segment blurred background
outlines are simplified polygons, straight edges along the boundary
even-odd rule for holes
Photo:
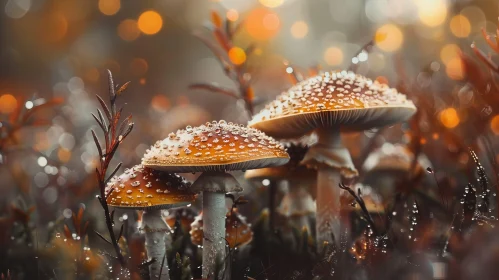
[[[35,206],[33,223],[41,227],[53,227],[58,219],[71,217],[71,211],[83,206],[99,215],[101,210],[95,197],[97,190],[94,174],[98,155],[90,129],[99,129],[91,115],[98,104],[95,94],[100,94],[107,101],[107,75],[104,69],[111,69],[117,83],[132,82],[118,102],[126,102],[124,112],[133,115],[134,130],[120,147],[115,161],[129,167],[139,162],[146,149],[157,140],[180,128],[219,119],[245,124],[249,120],[242,101],[206,90],[188,88],[192,83],[217,83],[221,86],[238,91],[238,84],[226,76],[219,60],[199,36],[217,45],[217,37],[212,35],[213,11],[238,28],[224,56],[235,65],[245,65],[246,77],[252,77],[251,84],[257,109],[291,85],[286,69],[291,64],[297,72],[306,73],[309,68],[319,66],[323,70],[341,70],[351,67],[358,73],[399,88],[418,88],[408,96],[416,101],[424,94],[432,101],[429,115],[441,127],[457,134],[466,145],[473,145],[476,135],[467,108],[473,107],[487,134],[493,137],[499,134],[499,118],[494,105],[474,106],[478,92],[469,86],[470,76],[462,60],[462,53],[473,56],[472,43],[487,54],[490,50],[481,30],[495,36],[498,24],[499,2],[492,0],[261,0],[154,0],[132,1],[108,0],[2,0],[0,14],[0,125],[2,136],[0,155],[0,213],[7,213],[12,202],[21,197],[28,206]],[[424,134],[419,140],[434,157],[430,159],[445,178],[450,174],[460,189],[465,186],[463,167],[469,165],[468,154],[447,143],[436,148],[431,143],[441,141],[439,132],[422,122]],[[12,115],[19,110],[26,111],[51,102],[55,106],[45,106],[33,114],[35,121],[25,125],[13,126]],[[375,131],[353,134],[351,151],[354,158],[359,157]],[[407,127],[388,133],[375,141],[374,148],[385,141],[406,142]],[[373,46],[363,49],[371,41]],[[492,167],[484,161],[486,168]]]
[[[486,47],[481,32],[482,27],[493,35],[497,26],[499,4],[492,0],[471,1],[429,0],[318,0],[314,1],[292,0],[264,0],[256,1],[222,0],[218,1],[178,0],[157,1],[83,0],[3,0],[2,4],[0,42],[0,112],[3,119],[21,103],[28,109],[53,98],[62,98],[64,103],[43,113],[48,125],[25,132],[20,138],[42,155],[29,155],[18,162],[12,159],[6,168],[2,168],[1,190],[7,194],[12,192],[11,177],[5,169],[12,168],[30,175],[26,187],[40,193],[40,203],[61,205],[59,190],[71,182],[78,182],[88,173],[93,173],[97,153],[89,130],[97,128],[91,115],[97,102],[95,93],[106,96],[107,82],[105,69],[110,69],[119,83],[132,82],[122,101],[126,101],[125,111],[132,114],[137,126],[119,153],[126,166],[137,162],[147,147],[154,141],[187,124],[196,125],[212,119],[223,119],[244,124],[248,119],[242,110],[243,105],[232,98],[203,90],[188,89],[189,84],[199,82],[215,82],[234,90],[237,85],[226,76],[217,58],[194,34],[199,34],[216,43],[206,26],[212,11],[217,11],[222,17],[242,26],[233,39],[235,49],[229,59],[237,64],[248,63],[257,77],[252,84],[255,96],[264,103],[290,85],[283,66],[283,60],[303,69],[319,65],[325,70],[348,68],[353,63],[358,65],[356,72],[395,86],[400,79],[397,63],[402,64],[407,77],[432,89],[436,94],[435,114],[456,102],[470,102],[473,97],[467,92],[457,95],[465,80],[464,70],[458,52],[471,52],[470,45],[475,41],[478,47]],[[453,128],[460,124],[454,108],[443,115],[444,125]],[[375,47],[369,52],[356,53],[374,37]],[[435,72],[430,79],[419,72],[428,66]],[[257,48],[248,58],[243,50],[251,44]],[[61,170],[51,167],[51,161],[65,165]],[[493,129],[499,134],[499,119]]]

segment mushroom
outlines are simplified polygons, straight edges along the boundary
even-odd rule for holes
[[[308,191],[299,185],[298,187],[291,187],[289,192],[285,195],[280,204],[278,208],[278,212],[282,215],[288,217],[291,221],[292,225],[300,229],[306,230],[311,233],[310,219],[310,215],[315,214],[316,212],[316,205]],[[294,180],[290,182],[296,183],[296,181]]]
[[[310,148],[302,162],[302,164],[318,169],[316,228],[317,240],[321,245],[324,241],[331,242],[333,238],[332,233],[338,238],[340,231],[340,205],[339,201],[340,191],[338,187],[342,175],[346,177],[355,177],[358,173],[354,166],[348,151],[341,143],[340,131],[356,131],[394,124],[408,119],[416,112],[416,108],[412,102],[406,99],[406,96],[387,86],[351,72],[327,72],[300,82],[279,96],[269,104],[249,122],[249,126],[259,129],[276,138],[294,138],[302,136],[311,131],[315,131],[318,137],[318,142]]]
[[[388,201],[392,199],[394,195],[397,182],[409,179],[407,177],[411,171],[412,165],[414,162],[414,155],[406,146],[399,144],[384,143],[381,147],[369,154],[364,163],[363,168],[365,174],[362,181],[367,184],[376,188],[377,190],[382,196],[384,200]],[[431,166],[431,163],[423,154],[419,155],[414,167],[414,174],[419,174],[424,171],[425,168]]]
[[[142,163],[146,166],[156,169],[173,172],[204,172],[191,186],[194,190],[203,192],[203,209],[205,224],[203,228],[204,235],[203,248],[203,278],[215,277],[215,264],[223,263],[225,259],[225,242],[224,238],[225,228],[225,193],[242,191],[236,179],[226,171],[254,169],[280,165],[287,163],[289,158],[282,145],[272,138],[267,136],[261,131],[221,120],[194,127],[187,126],[185,130],[179,130],[175,133],[171,133],[168,138],[157,142],[144,156]]]
[[[251,229],[251,225],[246,222],[246,218],[241,215],[238,211],[236,207],[231,211],[227,211],[225,222],[225,238],[230,248],[242,247],[252,241],[253,233]],[[195,219],[191,226],[190,234],[191,236],[191,240],[194,245],[201,246],[203,243],[203,215],[201,212]]]
[[[281,215],[292,218],[294,226],[301,228],[305,226],[310,232],[310,227],[308,219],[308,215],[315,212],[315,204],[311,196],[307,190],[315,182],[317,175],[316,171],[300,165],[299,164],[308,150],[307,143],[311,142],[309,138],[305,138],[300,141],[294,141],[283,143],[290,157],[290,161],[286,165],[246,171],[245,178],[256,181],[260,181],[266,179],[274,183],[277,181],[288,182],[290,191],[284,197],[278,209]],[[274,210],[275,209],[269,209],[271,214]],[[271,223],[273,219],[272,214],[270,219]]]
[[[170,279],[169,274],[168,263],[166,260],[162,269],[163,258],[166,257],[166,232],[171,230],[162,217],[161,210],[166,209],[185,206],[195,201],[197,195],[190,190],[190,184],[181,176],[151,169],[141,165],[137,165],[132,168],[126,170],[122,175],[113,177],[108,184],[106,192],[108,195],[106,199],[108,205],[118,208],[139,210],[143,210],[142,221],[142,228],[145,233],[146,249],[149,258],[157,260],[149,266],[149,271],[151,279],[161,278],[162,279]]]

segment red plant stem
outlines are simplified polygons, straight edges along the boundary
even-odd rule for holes
[[[113,228],[113,223],[111,219],[108,205],[106,201],[105,190],[105,186],[104,182],[105,178],[105,172],[101,172],[103,173],[100,173],[99,183],[100,187],[100,201],[102,206],[104,210],[107,229],[108,229],[115,252],[116,252],[117,258],[122,266],[126,266],[126,262],[122,254],[117,241]],[[106,168],[104,169],[107,169],[107,165]]]

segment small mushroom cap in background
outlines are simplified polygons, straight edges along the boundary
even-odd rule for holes
[[[282,200],[277,210],[281,214],[288,217],[295,217],[304,216],[316,213],[316,206],[315,201],[313,201],[312,197],[305,189],[301,188],[293,192],[288,193]]]
[[[368,173],[387,172],[398,172],[405,173],[410,171],[414,158],[414,154],[406,146],[399,144],[384,143],[380,148],[369,154],[364,163],[363,170]],[[429,167],[432,165],[424,155],[419,155],[416,164],[416,171]]]
[[[253,233],[251,229],[251,225],[246,222],[246,218],[241,215],[235,207],[232,211],[228,211],[225,221],[226,234],[225,237],[231,248],[242,246],[250,242],[253,237]],[[191,240],[194,245],[202,245],[203,239],[203,224],[202,213],[196,217],[194,221],[191,225]]]
[[[279,138],[295,138],[303,135],[319,127],[341,127],[341,131],[356,131],[389,125],[408,120],[416,111],[414,104],[395,89],[389,87],[352,72],[341,71],[343,72],[328,72],[305,80],[295,85],[279,96],[249,121],[249,126],[259,129],[271,136]]]
[[[147,151],[142,160],[142,165],[152,168],[172,172],[203,172],[218,171],[222,172],[234,170],[245,170],[282,165],[288,162],[289,157],[280,143],[258,130],[241,125],[226,122],[222,120],[209,123],[194,128],[189,126],[184,129],[170,134],[168,138],[157,142]]]
[[[309,146],[301,142],[294,141],[283,143],[287,153],[289,154],[290,159],[287,164],[280,166],[245,171],[245,179],[260,180],[266,179],[279,180],[285,179],[290,180],[296,179],[311,180],[315,180],[317,176],[316,170],[309,169],[302,165],[300,163],[308,150]]]
[[[113,177],[109,182],[106,188],[106,193],[109,194],[107,198],[107,203],[111,206],[119,208],[134,209],[165,209],[187,205],[195,201],[196,195],[190,188],[191,184],[179,175],[155,170],[139,165],[137,165],[132,168],[125,171],[122,175]]]

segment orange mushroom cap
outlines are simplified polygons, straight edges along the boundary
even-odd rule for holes
[[[288,162],[289,157],[281,144],[261,131],[221,120],[194,127],[187,126],[185,130],[179,130],[175,133],[171,133],[168,138],[157,142],[147,151],[142,160],[142,164],[151,168],[173,172],[196,172],[242,170],[261,168],[269,166],[278,166]]]
[[[195,201],[196,195],[190,188],[191,184],[182,177],[178,175],[155,170],[139,165],[137,165],[132,168],[125,171],[122,175],[113,177],[109,182],[106,188],[107,198],[107,202],[110,206],[122,208],[135,209],[152,209],[156,208],[164,209],[182,206],[189,204]]]
[[[344,131],[356,131],[389,125],[409,119],[416,111],[414,104],[395,89],[379,83],[352,72],[344,71],[340,72],[328,72],[305,80],[293,86],[269,104],[249,121],[249,126],[259,129],[271,136],[281,138],[295,138],[304,135],[310,131],[320,127],[339,127]]]

